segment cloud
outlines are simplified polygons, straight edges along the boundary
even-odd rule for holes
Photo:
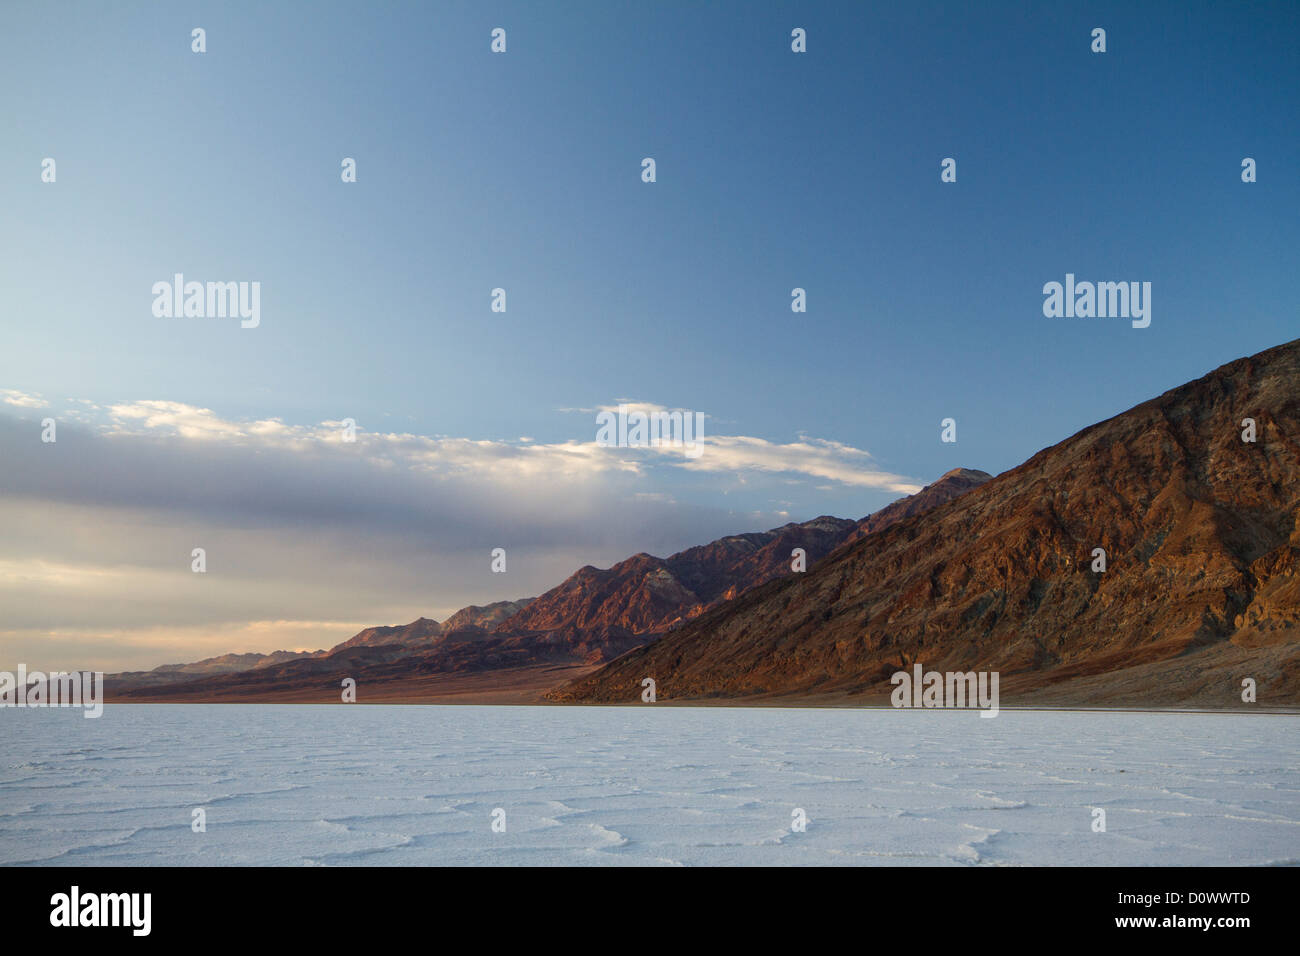
[[[343,422],[327,421],[314,426],[288,426],[276,418],[241,423],[220,418],[210,410],[168,401],[144,401],[109,406],[112,422],[107,431],[114,435],[141,434],[169,435],[198,440],[264,444],[303,451],[330,448],[345,454],[353,446],[374,464],[403,465],[441,475],[472,475],[494,483],[590,478],[613,472],[641,474],[655,456],[663,456],[662,464],[699,472],[756,472],[789,474],[906,494],[917,492],[922,486],[899,475],[876,469],[868,452],[840,442],[803,437],[797,442],[781,444],[755,437],[706,435],[700,439],[705,451],[697,458],[687,458],[673,444],[627,448],[600,446],[593,440],[540,443],[525,437],[514,442],[421,436],[405,433],[367,433],[359,429],[354,443],[342,442]],[[620,398],[615,404],[600,406],[600,411],[657,414],[675,411],[663,405]]]
[[[667,442],[647,448],[618,449],[624,455],[652,452],[667,456],[671,465],[690,471],[734,474],[743,481],[745,472],[792,475],[835,481],[847,486],[876,489],[903,494],[913,494],[923,486],[905,477],[878,469],[867,451],[839,442],[802,436],[800,441],[782,444],[755,437],[710,435],[693,436],[704,449],[696,456],[686,456],[681,447]],[[655,403],[623,398],[614,403],[591,409],[568,409],[564,411],[652,416],[675,412],[690,412]]]
[[[80,405],[81,417],[59,415],[58,441],[46,444],[32,423],[0,413],[0,615],[0,652],[35,660],[42,647],[85,656],[96,640],[118,641],[134,667],[186,660],[237,649],[269,651],[287,646],[285,631],[254,628],[258,621],[317,622],[319,637],[304,624],[293,646],[328,646],[342,639],[336,622],[403,623],[422,615],[443,618],[463,606],[540,594],[585,564],[607,566],[641,550],[664,555],[722,536],[784,524],[791,509],[742,511],[717,505],[728,500],[716,477],[726,473],[734,483],[834,481],[840,487],[905,493],[916,486],[875,468],[868,453],[844,444],[806,437],[785,445],[747,436],[706,436],[704,454],[692,460],[675,448],[602,448],[591,435],[563,441],[503,441],[357,429],[355,442],[345,442],[342,421],[293,425],[275,417],[238,421],[183,402],[149,400]],[[509,574],[491,573],[491,550],[507,548]],[[191,550],[205,548],[208,572],[191,572]],[[75,659],[48,661],[47,666],[89,667]],[[710,478],[698,495],[689,486],[694,476]],[[112,658],[111,643],[95,654]]]
[[[30,395],[17,390],[7,389],[0,389],[0,400],[9,405],[24,408],[43,408],[48,407],[48,403],[36,395]]]
[[[866,452],[838,442],[819,439],[809,439],[787,444],[777,444],[762,439],[743,436],[712,436],[704,439],[705,450],[698,458],[684,460],[680,466],[693,471],[736,472],[752,471],[795,474],[832,480],[847,485],[911,494],[921,490],[922,486],[901,476],[877,469],[871,465],[870,455]]]

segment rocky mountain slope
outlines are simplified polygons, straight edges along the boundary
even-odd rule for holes
[[[938,480],[915,494],[898,500],[858,522],[856,529],[847,537],[849,542],[858,540],[866,535],[883,529],[902,520],[932,509],[990,480],[992,476],[983,471],[964,468],[956,468],[946,473]]]
[[[957,468],[921,491],[856,522],[827,516],[758,533],[731,536],[674,554],[664,560],[642,553],[604,570],[585,566],[556,588],[537,598],[529,608],[500,625],[497,632],[545,638],[548,643],[566,644],[588,661],[607,659],[644,642],[646,637],[667,632],[761,584],[792,573],[792,553],[797,547],[804,550],[808,568],[849,540],[885,527],[907,516],[950,499],[991,478],[984,472]]]
[[[335,654],[352,648],[394,645],[409,647],[427,646],[433,639],[441,635],[444,631],[443,625],[432,619],[422,617],[406,625],[394,626],[377,626],[364,629],[354,636],[330,649],[329,654]]]
[[[1004,693],[1030,700],[1147,706],[1175,703],[1239,705],[1242,679],[1256,680],[1261,702],[1300,704],[1300,340],[1230,364],[1076,435],[957,498],[867,534],[801,575],[784,575],[548,696],[563,701],[638,701],[642,677],[655,677],[659,700],[775,695],[791,697],[857,696],[863,703],[887,703],[890,674],[921,661],[927,670],[998,670]],[[1243,419],[1255,421],[1256,442],[1243,441]],[[1093,570],[1097,548],[1105,550],[1105,571]]]
[[[540,596],[526,609],[498,626],[498,634],[528,635],[551,644],[566,645],[581,657],[610,657],[643,642],[643,635],[662,633],[699,614],[709,607],[788,570],[793,548],[804,547],[809,563],[824,557],[856,528],[856,522],[823,516],[802,524],[792,524],[766,532],[735,535],[683,551],[665,559],[641,553],[604,570],[589,566],[580,569],[559,586]]]
[[[448,618],[442,624],[443,631],[449,633],[470,628],[480,628],[486,630],[491,630],[529,606],[534,601],[533,597],[512,601],[502,601],[483,606],[472,605],[462,609]]]
[[[917,494],[894,503],[860,521],[823,517],[762,532],[731,536],[663,558],[640,553],[605,570],[586,566],[540,597],[464,608],[441,623],[424,617],[405,625],[368,628],[330,649],[248,669],[227,668],[206,673],[178,672],[173,680],[156,673],[110,675],[110,691],[124,698],[249,696],[264,692],[282,692],[305,683],[326,686],[346,676],[373,684],[439,674],[458,675],[600,663],[612,659],[773,578],[791,573],[792,550],[803,548],[809,568],[868,525],[877,530],[918,510],[961,494],[990,476],[961,468],[946,475]]]

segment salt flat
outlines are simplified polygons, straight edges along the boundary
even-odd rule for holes
[[[1300,716],[1011,711],[983,720],[973,711],[780,709],[773,708],[198,705],[110,705],[98,720],[85,720],[79,710],[0,710],[0,863],[71,865],[804,864],[897,865],[1159,865],[1300,863]],[[207,832],[191,831],[192,809],[205,808]],[[790,830],[794,808],[807,812],[807,832]],[[1106,832],[1093,832],[1094,807],[1106,810]],[[506,832],[490,828],[495,808],[505,810]]]

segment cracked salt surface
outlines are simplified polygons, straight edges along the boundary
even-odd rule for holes
[[[747,708],[196,705],[112,705],[95,721],[75,710],[0,711],[0,863],[72,865],[817,864],[950,865],[1181,865],[1300,864],[1300,716],[1004,711],[995,720],[980,719],[977,712]],[[207,832],[191,832],[191,810],[206,808]],[[806,810],[807,832],[790,832],[791,812]],[[1106,809],[1107,833],[1091,832],[1095,807]],[[492,833],[491,813],[506,809],[507,832]]]

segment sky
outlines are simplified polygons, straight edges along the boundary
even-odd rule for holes
[[[736,3],[100,4],[8,2],[0,20],[0,664],[123,670],[238,651],[326,647],[363,628],[542,592],[578,569],[828,514],[858,518],[960,466],[1000,473],[1079,430],[1231,361],[1300,336],[1295,285],[1300,256],[1300,6],[1293,3]],[[622,402],[705,415],[704,452],[597,446],[595,415]],[[155,316],[153,285],[179,272],[191,281],[258,281],[261,320]],[[1043,285],[1082,280],[1151,282],[1151,320],[1045,317]],[[205,548],[208,571],[191,571],[192,548]],[[489,569],[496,547],[507,549],[507,573]],[[43,418],[57,421],[57,441],[41,442]],[[791,51],[792,29],[806,30],[806,53]],[[1091,52],[1095,27],[1106,29],[1106,53]],[[339,440],[343,420],[356,421],[357,442]],[[1243,158],[1255,159],[1257,182],[1242,182]],[[341,181],[343,158],[356,160],[356,182]],[[807,311],[792,312],[792,289],[805,289]],[[952,417],[957,441],[941,442],[941,420]],[[940,181],[946,157],[956,159],[956,182]],[[506,289],[506,311],[491,311],[494,288]],[[193,28],[205,30],[206,52],[192,52]],[[506,30],[505,53],[490,50],[496,27]],[[655,159],[655,182],[642,181],[643,158]]]

